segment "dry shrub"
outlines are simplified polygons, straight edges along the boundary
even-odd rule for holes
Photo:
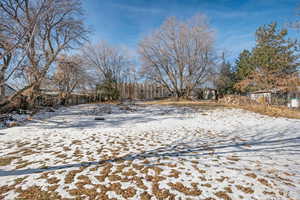
[[[260,105],[245,105],[243,106],[229,106],[231,107],[244,109],[250,111],[264,115],[267,115],[273,117],[283,117],[296,119],[300,119],[300,111],[298,110],[289,109],[289,108],[281,106]]]
[[[225,104],[225,105],[229,104],[236,105],[255,105],[259,104],[258,102],[250,99],[249,97],[236,95],[227,95],[225,96],[221,99],[218,100],[218,103]]]
[[[283,106],[267,105],[265,101],[265,98],[260,99],[257,101],[252,100],[248,97],[235,95],[228,95],[221,99],[217,102],[226,107],[238,108],[250,111],[257,113],[274,117],[284,117],[291,118],[300,119],[300,111],[298,110],[289,109],[289,108]]]
[[[151,105],[162,105],[183,106],[187,106],[194,107],[198,106],[200,107],[215,108],[222,107],[237,108],[246,110],[257,113],[274,117],[284,117],[289,118],[300,119],[300,111],[298,110],[290,109],[286,107],[282,106],[274,106],[263,104],[259,104],[259,102],[252,100],[249,98],[244,96],[234,95],[229,95],[225,96],[217,102],[211,101],[188,101],[190,100],[175,101],[171,99],[162,100],[158,101],[151,101],[145,102],[142,104]]]

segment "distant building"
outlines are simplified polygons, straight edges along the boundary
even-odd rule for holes
[[[211,87],[212,88],[207,87],[203,88],[197,87],[199,88],[194,88],[191,93],[191,97],[192,96],[198,99],[207,100],[217,100],[218,98],[217,90],[215,88]]]
[[[251,92],[247,95],[251,98],[250,99],[257,101],[261,103],[263,103],[259,101],[264,101],[265,103],[272,104],[290,106],[292,101],[295,102],[295,101],[299,102],[300,96],[300,87],[290,91],[284,91],[277,89],[264,90],[260,90],[252,92]],[[295,103],[292,104],[295,105]]]
[[[274,90],[257,90],[259,91],[250,92],[249,95],[250,99],[253,100],[257,101],[258,100],[262,98],[263,98],[269,103],[271,103],[272,99],[272,94],[274,94],[277,92]]]

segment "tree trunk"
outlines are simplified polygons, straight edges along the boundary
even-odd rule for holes
[[[3,57],[3,63],[4,64],[0,65],[1,66],[0,75],[0,99],[2,100],[5,96],[5,75],[12,57],[11,54],[9,54],[5,57]]]
[[[28,102],[30,107],[30,108],[34,108],[36,106],[35,103],[36,105],[36,100],[39,95],[40,83],[41,82],[37,82],[34,84],[33,85],[31,89]]]
[[[1,71],[0,78],[0,100],[2,100],[5,96],[5,85],[4,80],[5,82],[4,78],[5,80],[4,73],[3,75]]]

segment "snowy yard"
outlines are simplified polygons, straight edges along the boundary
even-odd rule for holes
[[[237,109],[196,107],[198,108],[141,105],[81,105],[61,109],[55,112],[36,116],[27,125],[0,130],[0,199],[61,199],[66,198],[89,199],[205,199],[255,199],[259,200],[270,199],[300,199],[300,120],[268,117]],[[104,121],[93,119],[97,117],[105,117]]]

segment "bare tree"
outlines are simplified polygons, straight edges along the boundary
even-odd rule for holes
[[[213,32],[208,25],[206,19],[203,15],[198,15],[187,21],[179,21],[174,17],[168,18],[160,28],[141,41],[139,45],[139,53],[143,63],[143,67],[141,73],[147,78],[167,88],[171,92],[175,93],[177,97],[188,96],[195,87],[205,82],[208,76],[214,60],[213,41]]]
[[[7,52],[10,48],[11,45],[7,39],[3,36],[5,35],[0,35],[0,54],[1,58],[0,65],[0,101],[5,95],[5,76],[12,58],[12,52],[7,53]],[[1,30],[0,29],[0,34],[1,34]]]
[[[19,51],[21,46],[23,45],[25,46],[24,40],[25,34],[14,22],[14,19],[11,17],[13,12],[12,10],[9,11],[10,15],[9,17],[7,13],[2,9],[7,7],[3,4],[7,3],[5,1],[0,3],[0,59],[0,97],[4,97],[5,93],[5,84],[21,64],[24,59],[24,54]],[[11,6],[17,6],[17,2],[10,1]],[[19,63],[13,63],[13,61],[19,59]],[[14,16],[18,14],[15,12]],[[28,30],[23,30],[27,32],[28,34]],[[26,42],[28,46],[28,41],[26,41]]]
[[[95,45],[89,45],[85,46],[82,50],[83,55],[85,58],[87,63],[90,67],[98,72],[98,77],[103,81],[117,82],[121,82],[123,78],[123,74],[128,71],[129,68],[132,63],[125,49],[119,47],[115,47],[103,41]]]
[[[81,57],[77,55],[73,55],[75,56],[61,56],[58,60],[58,65],[52,79],[53,80],[53,84],[57,86],[59,92],[60,102],[64,105],[69,98],[72,92],[77,89],[78,90],[84,87],[84,86],[86,82],[89,78],[83,61]]]
[[[25,52],[26,58],[23,65],[27,67],[23,71],[28,83],[19,92],[14,95],[7,101],[2,103],[3,106],[25,90],[30,90],[30,102],[33,103],[38,93],[42,81],[61,52],[75,47],[84,40],[85,40],[88,32],[83,23],[83,15],[80,1],[76,0],[2,0],[0,6],[0,11],[4,13],[6,18],[10,19],[21,33],[24,33],[25,37],[21,37],[20,47]],[[27,43],[29,45],[23,45]]]
[[[135,71],[131,68],[134,66],[126,50],[121,48],[112,46],[107,43],[103,41],[98,44],[94,45],[87,45],[82,49],[82,53],[88,65],[92,71],[96,72],[96,78],[98,78],[98,84],[103,86],[107,91],[116,91],[112,93],[118,93],[117,88],[118,84],[124,81],[128,78],[126,75],[131,74],[130,71]]]

